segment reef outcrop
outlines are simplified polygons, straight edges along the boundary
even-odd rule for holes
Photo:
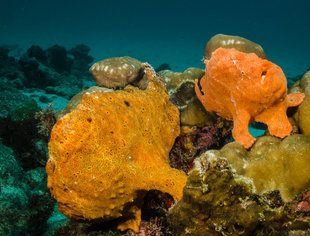
[[[224,146],[220,151],[216,151],[218,156],[225,157],[231,163],[233,168],[236,169],[237,173],[252,179],[255,187],[255,193],[261,194],[273,190],[279,190],[282,198],[286,202],[290,201],[299,193],[305,189],[310,188],[310,179],[308,174],[310,170],[309,161],[310,163],[310,137],[299,134],[288,136],[282,141],[278,138],[270,136],[264,136],[257,138],[257,142],[253,146],[248,152],[244,147],[237,143],[230,143]]]
[[[206,152],[194,161],[194,168],[190,173],[185,187],[183,193],[183,198],[174,206],[170,210],[168,214],[168,221],[172,227],[173,235],[234,235],[284,235],[288,232],[308,232],[308,222],[301,219],[297,219],[296,208],[297,203],[289,204],[285,204],[282,200],[278,191],[267,192],[262,195],[258,195],[254,194],[255,187],[250,179],[238,174],[231,168],[229,163],[220,151],[211,151]],[[307,200],[299,200],[297,201],[301,204]]]
[[[212,125],[216,123],[216,115],[205,110],[195,94],[195,79],[200,79],[204,74],[204,70],[197,68],[189,68],[182,72],[174,72],[170,70],[162,70],[157,73],[162,77],[166,87],[168,93],[173,104],[177,106],[180,112],[181,125],[186,125],[203,127],[208,125]]]

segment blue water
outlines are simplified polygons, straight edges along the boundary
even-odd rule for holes
[[[232,1],[181,0],[177,1],[144,1],[140,0],[130,1],[95,0],[66,1],[56,0],[52,1],[32,0],[12,0],[10,1],[1,1],[0,12],[0,45],[15,45],[22,49],[26,49],[34,43],[46,48],[55,44],[71,47],[82,42],[91,48],[91,54],[98,60],[114,56],[121,56],[128,55],[150,63],[155,67],[163,63],[168,63],[174,71],[180,71],[192,66],[203,68],[202,58],[206,42],[215,34],[219,33],[237,35],[247,38],[262,45],[270,60],[281,66],[288,78],[304,73],[310,67],[310,19],[309,15],[310,1],[306,0],[293,1],[289,0]]]

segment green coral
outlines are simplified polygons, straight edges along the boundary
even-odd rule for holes
[[[292,93],[297,91],[298,92],[303,92],[305,95],[305,97],[302,104],[299,106],[297,111],[295,115],[294,116],[295,121],[297,124],[303,135],[310,135],[310,70],[303,75],[303,76],[301,80],[296,82],[292,87],[289,92]]]
[[[279,190],[283,199],[286,201],[292,200],[294,196],[303,190],[310,187],[310,180],[309,176],[310,170],[310,136],[306,136],[299,134],[288,136],[282,142],[280,139],[270,136],[259,137],[250,151],[247,151],[244,147],[237,143],[231,143],[226,145],[219,151],[219,155],[229,160],[233,167],[240,174],[252,179],[255,186],[256,192],[260,194],[272,190]]]

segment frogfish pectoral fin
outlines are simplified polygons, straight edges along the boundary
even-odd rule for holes
[[[289,107],[293,107],[297,106],[301,104],[305,96],[303,93],[296,93],[292,94],[288,94],[287,97],[287,106]]]

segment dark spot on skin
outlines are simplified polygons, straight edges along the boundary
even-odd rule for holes
[[[87,120],[90,124],[92,121],[92,119],[91,118],[87,118]]]
[[[125,105],[129,107],[130,105],[131,104],[127,101],[124,101]]]
[[[265,69],[263,72],[262,70],[261,76],[263,76],[267,74],[267,71]]]

